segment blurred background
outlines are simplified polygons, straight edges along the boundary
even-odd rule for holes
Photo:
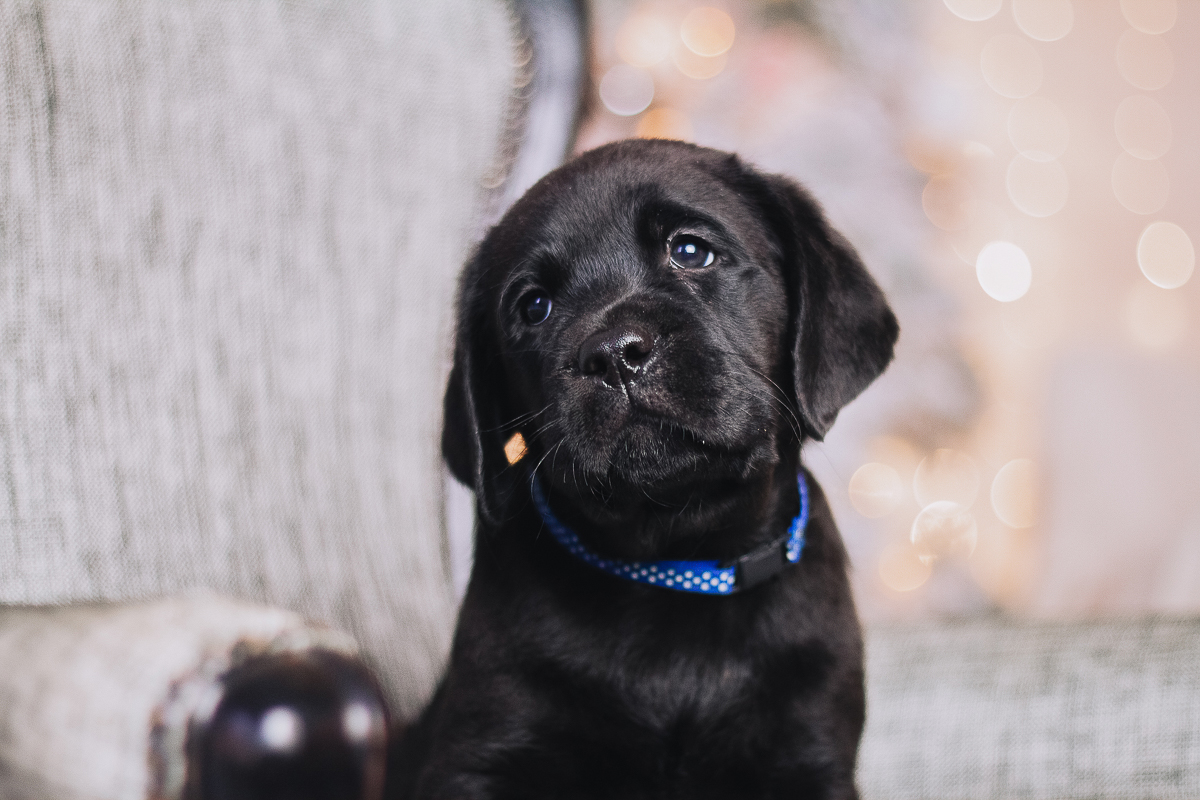
[[[1197,612],[1200,608],[1200,283],[1192,277],[1200,228],[1200,2],[1183,0],[732,0],[715,5],[677,0],[593,0],[592,95],[577,150],[628,136],[670,137],[737,152],[767,170],[789,174],[810,188],[886,289],[903,325],[897,360],[883,379],[847,408],[825,442],[809,444],[805,459],[830,496],[853,559],[860,610],[867,622],[997,611],[1044,617]]]

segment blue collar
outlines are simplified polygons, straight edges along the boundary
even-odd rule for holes
[[[544,523],[559,544],[578,559],[602,571],[626,580],[688,592],[715,595],[726,595],[749,589],[764,582],[782,570],[785,566],[799,562],[804,543],[804,535],[809,513],[809,498],[806,480],[802,472],[798,477],[800,508],[784,536],[730,562],[719,562],[715,560],[667,560],[647,562],[611,559],[602,557],[588,549],[575,532],[559,521],[550,508],[538,480],[532,479],[532,496]]]

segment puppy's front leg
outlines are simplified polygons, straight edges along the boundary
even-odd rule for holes
[[[523,748],[527,748],[531,737],[521,722],[522,715],[515,705],[505,701],[508,693],[485,689],[491,680],[468,681],[482,692],[478,695],[453,690],[464,681],[451,674],[439,689],[421,717],[393,738],[389,754],[386,800],[490,800],[518,796],[504,789],[506,774]]]

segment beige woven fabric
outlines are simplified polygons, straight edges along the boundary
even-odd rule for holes
[[[355,3],[214,1],[122,3],[4,0],[0,4],[0,441],[0,603],[57,603],[151,597],[199,586],[287,608],[352,631],[386,681],[396,710],[411,712],[435,680],[454,619],[442,524],[443,473],[437,444],[454,280],[473,238],[486,183],[493,185],[513,89],[513,21],[499,0],[404,0]]]
[[[860,756],[859,782],[864,800],[970,800],[978,798],[1177,800],[1200,797],[1200,620],[1153,619],[1098,623],[1018,623],[995,618],[949,624],[875,628],[867,638],[868,719]]]

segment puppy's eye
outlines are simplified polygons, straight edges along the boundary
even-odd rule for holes
[[[696,236],[681,234],[673,238],[670,243],[670,260],[674,267],[684,269],[706,267],[713,263],[715,256],[710,246],[703,240]]]
[[[519,302],[521,313],[525,321],[531,325],[539,325],[547,319],[551,312],[552,304],[550,296],[542,290],[532,290],[523,295]]]

